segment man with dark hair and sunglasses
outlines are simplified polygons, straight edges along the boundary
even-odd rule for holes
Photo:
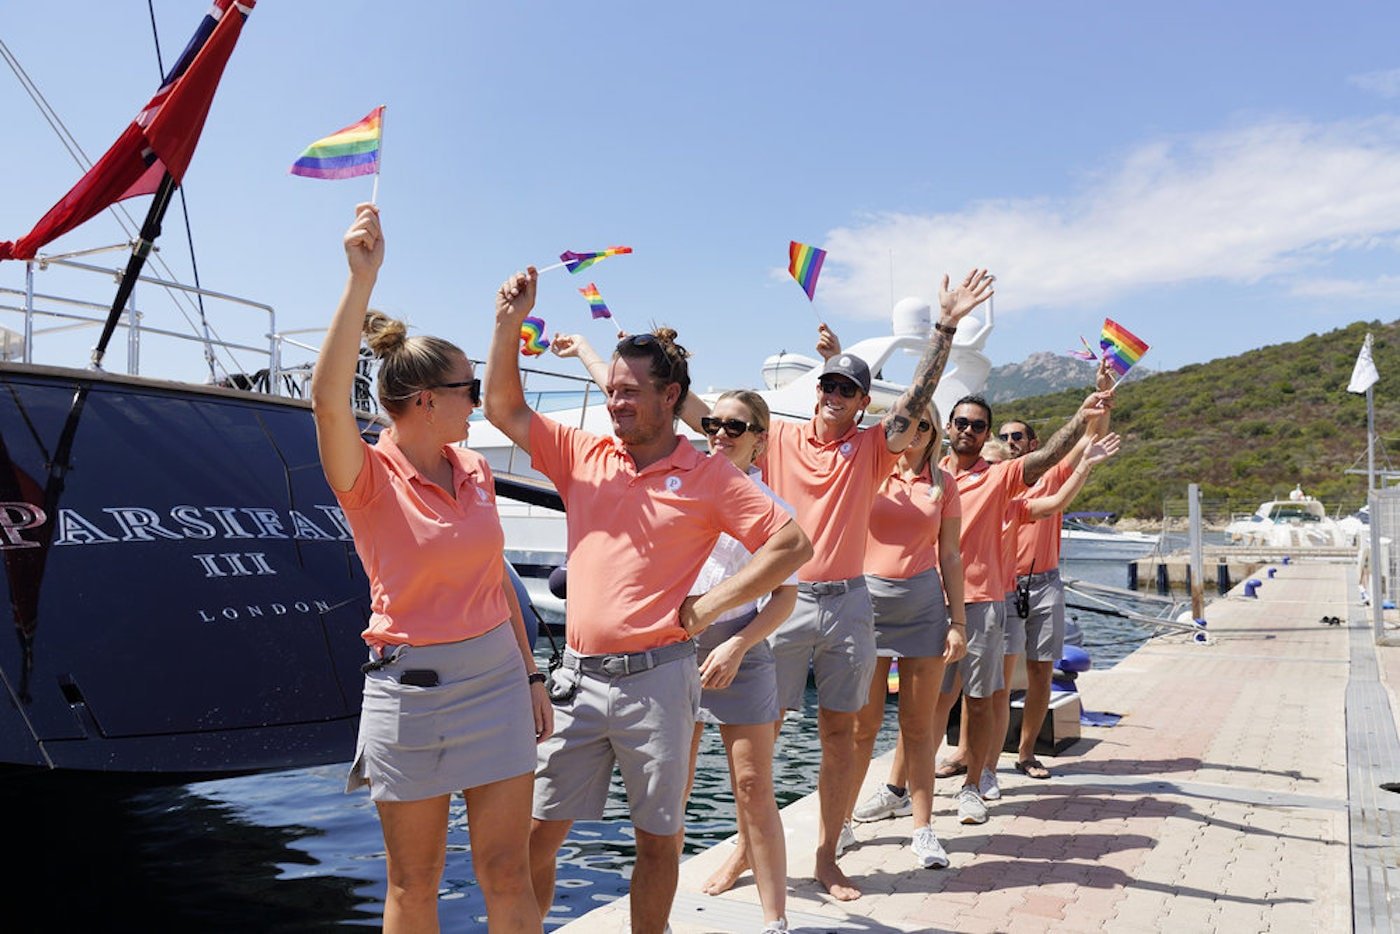
[[[1006,600],[1006,671],[1013,670],[1015,656],[1025,656],[1027,684],[1015,770],[1033,779],[1047,779],[1051,774],[1035,755],[1035,742],[1048,710],[1053,666],[1062,654],[1065,637],[1064,589],[1058,573],[1062,519],[1060,510],[1040,519],[1025,518],[1015,526],[1014,572]],[[1063,490],[1069,496],[1078,495],[1064,487],[1076,475],[1081,455],[1093,437],[1107,434],[1110,412],[1106,409],[1092,420],[1068,456],[1057,462],[1019,497],[1020,501],[1042,500]],[[1012,460],[1033,454],[1041,448],[1034,427],[1022,419],[1004,422],[997,435],[1010,449]],[[995,696],[994,735],[1005,736],[1010,720],[1009,684]],[[1105,361],[1100,364],[1096,377],[1096,390],[1111,391],[1115,380]],[[982,784],[995,788],[995,765],[999,744],[992,752],[993,759],[983,768],[991,770],[990,783],[984,773]]]
[[[531,411],[524,398],[517,356],[522,322],[534,306],[538,273],[533,267],[508,279],[496,294],[496,319],[486,374],[486,417],[531,457],[531,465],[552,480],[567,508],[570,591],[566,611],[567,653],[550,686],[555,705],[555,734],[539,748],[530,845],[531,881],[543,917],[552,905],[557,854],[574,820],[601,819],[614,764],[621,768],[636,836],[636,858],[630,894],[631,930],[655,934],[665,930],[677,883],[689,752],[701,689],[693,637],[724,611],[772,592],[812,555],[810,542],[790,516],[726,459],[705,457],[675,432],[675,420],[690,388],[687,355],[670,329],[626,337],[617,344],[606,374],[607,404],[615,436],[603,437],[560,424]],[[702,595],[688,595],[722,531],[754,554],[746,567]]]
[[[871,373],[866,361],[840,350],[834,334],[821,325],[818,350],[827,358],[815,384],[816,401],[814,418],[802,423],[774,419],[770,424],[768,449],[759,464],[770,487],[797,510],[797,520],[814,544],[814,557],[799,569],[798,604],[790,616],[769,639],[776,660],[780,704],[787,709],[801,709],[809,668],[816,678],[822,755],[818,779],[820,825],[815,862],[815,878],[832,897],[844,901],[861,897],[858,887],[837,867],[837,857],[856,840],[846,820],[847,807],[868,763],[856,761],[856,716],[866,702],[876,662],[873,610],[863,571],[870,512],[881,483],[912,438],[942,374],[959,321],[992,295],[992,276],[984,269],[974,269],[955,287],[945,275],[940,292],[940,313],[928,346],[908,386],[875,430],[859,431],[860,420],[870,404]],[[693,395],[685,419],[694,427],[708,408]]]

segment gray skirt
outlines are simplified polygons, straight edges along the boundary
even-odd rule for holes
[[[366,673],[356,755],[346,782],[347,793],[368,783],[372,800],[393,802],[423,800],[535,771],[536,755],[533,709],[523,661],[512,625],[507,621],[478,637],[453,643],[403,647],[392,665]],[[430,687],[399,683],[406,671],[435,670],[440,684]]]
[[[936,568],[931,568],[908,579],[891,579],[870,575],[866,577],[874,611],[877,653],[881,657],[938,657],[944,653],[949,621],[941,579]]]
[[[776,722],[780,717],[775,662],[771,647],[766,640],[761,640],[745,653],[734,681],[725,689],[702,689],[697,720],[704,723],[727,725],[745,725]],[[709,652],[750,624],[757,615],[757,610],[740,617],[714,624],[696,637],[697,663],[703,664]]]

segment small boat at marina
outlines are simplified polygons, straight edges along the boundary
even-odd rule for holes
[[[1109,512],[1081,512],[1066,512],[1062,518],[1061,547],[1060,558],[1064,560],[1130,561],[1150,554],[1160,548],[1160,536],[1141,532],[1115,529],[1110,523],[1116,518],[1116,514]]]
[[[1304,492],[1299,484],[1283,499],[1264,501],[1252,515],[1235,518],[1225,529],[1232,543],[1259,547],[1304,549],[1311,548],[1345,548],[1355,545],[1355,537],[1327,514],[1322,503]]]

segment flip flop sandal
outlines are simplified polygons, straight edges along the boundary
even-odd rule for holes
[[[1030,778],[1040,780],[1044,780],[1050,778],[1050,773],[1036,757],[1028,760],[1018,761],[1015,764],[1016,770]]]
[[[940,762],[936,764],[935,777],[939,779],[947,779],[966,774],[967,770],[966,764],[945,762]]]

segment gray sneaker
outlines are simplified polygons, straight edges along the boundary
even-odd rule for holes
[[[860,822],[871,822],[896,817],[909,816],[912,812],[912,801],[907,792],[903,795],[897,795],[884,784],[853,811],[854,820]]]
[[[858,842],[854,834],[852,825],[848,822],[843,824],[835,849],[835,855],[838,859],[846,850],[856,846]]]
[[[991,769],[983,768],[979,784],[979,793],[984,801],[992,801],[999,800],[1002,795],[995,772]]]
[[[976,788],[966,784],[957,794],[958,814],[960,822],[964,824],[981,824],[987,822],[987,809]]]
[[[911,849],[922,868],[946,868],[949,864],[949,859],[945,850],[930,827],[921,827],[915,829],[912,840]]]
[[[785,918],[780,918],[776,920],[767,922],[766,923],[760,934],[788,934],[789,930],[788,924]]]

